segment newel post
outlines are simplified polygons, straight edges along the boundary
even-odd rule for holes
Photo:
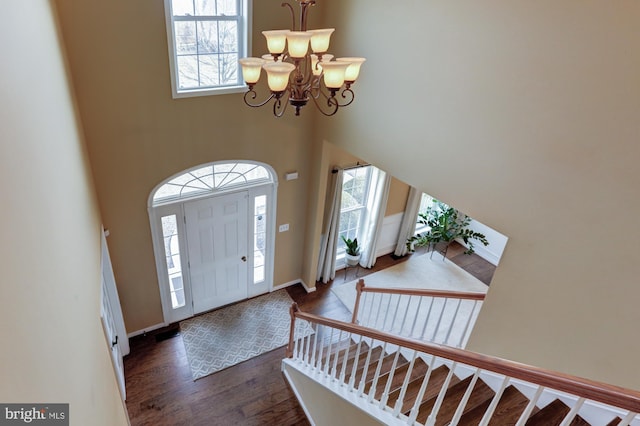
[[[295,313],[299,311],[297,303],[293,302],[289,310],[291,319],[290,327],[290,331],[289,342],[286,351],[286,358],[293,358],[294,346],[295,321]]]
[[[355,324],[357,321],[359,306],[361,295],[364,289],[365,285],[363,278],[359,279],[356,285],[356,298],[353,312],[352,321]]]

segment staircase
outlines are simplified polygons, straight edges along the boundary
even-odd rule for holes
[[[382,347],[378,346],[371,351],[369,363],[365,364],[370,349],[366,343],[362,344],[360,354],[356,357],[357,343],[350,341],[342,341],[338,345],[345,348],[329,354],[340,359],[345,353],[349,353],[346,360],[346,379],[350,380],[353,373],[354,383],[361,383],[364,377],[364,394],[368,394],[374,384],[374,377],[377,370],[377,364],[382,357],[378,383],[385,383],[391,377],[386,405],[390,410],[394,408],[400,396],[404,380],[408,380],[400,410],[403,415],[408,417],[420,391],[423,379],[429,368],[422,358],[417,358],[412,365],[401,353],[396,361],[394,353],[382,355]],[[466,403],[458,415],[460,425],[478,425],[496,397],[496,392],[481,379],[474,380],[473,375],[462,379],[453,374],[449,377],[451,370],[444,364],[431,371],[429,381],[431,385],[419,401],[419,411],[415,421],[425,425],[433,408],[438,402],[438,397],[443,384],[447,385],[434,426],[445,426],[450,424],[462,400],[466,398]],[[490,425],[515,425],[531,401],[514,386],[510,385],[504,389],[491,418]],[[559,426],[571,409],[557,398],[541,409],[534,406],[524,425],[529,426]],[[577,415],[568,426],[593,426]],[[384,388],[377,386],[373,399],[380,400],[384,393]],[[622,419],[618,418],[611,421],[607,426],[618,425]],[[330,349],[326,345],[322,351],[326,354]],[[355,372],[351,373],[354,364],[358,366]],[[328,361],[326,355],[322,359],[323,364]]]
[[[292,327],[296,319],[308,321],[315,330],[315,335],[298,338],[293,337],[287,352],[290,357],[283,361],[283,372],[286,364],[338,394],[346,395],[353,405],[377,418],[385,424],[438,426],[443,425],[590,426],[639,425],[640,419],[635,417],[640,409],[640,392],[629,390],[486,356],[447,346],[413,340],[361,326],[320,317],[298,311],[292,306]],[[593,406],[609,407],[594,421]],[[585,419],[582,412],[588,413],[591,418]]]

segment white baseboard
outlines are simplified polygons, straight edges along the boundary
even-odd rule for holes
[[[164,327],[168,326],[169,324],[163,322],[143,329],[132,332],[126,335],[129,339],[130,338],[150,332]]]
[[[316,291],[316,287],[311,287],[307,286],[305,282],[301,279],[296,279],[273,287],[271,291],[276,291],[293,285],[300,284],[304,287],[307,293],[310,293]]]

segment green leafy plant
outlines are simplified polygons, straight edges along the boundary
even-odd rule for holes
[[[341,237],[346,246],[346,253],[349,255],[354,256],[358,256],[360,253],[360,248],[358,243],[357,238],[351,239],[347,238],[343,235],[341,235]]]
[[[471,240],[477,240],[485,246],[489,244],[484,234],[472,230],[468,228],[471,218],[444,203],[434,199],[432,204],[427,209],[425,213],[420,213],[418,223],[429,228],[426,232],[417,234],[411,237],[407,241],[407,247],[409,251],[413,251],[418,247],[434,247],[439,243],[445,242],[447,245],[457,239],[462,239],[467,246],[466,254],[470,254],[474,253],[474,246]]]

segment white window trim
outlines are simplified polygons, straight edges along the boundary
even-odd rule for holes
[[[367,190],[363,205],[358,207],[353,207],[343,210],[341,207],[340,215],[344,212],[358,210],[362,210],[362,214],[357,234],[361,234],[362,229],[367,219],[368,215],[368,211],[370,207],[371,189],[371,184],[374,167],[370,165],[362,166],[369,168],[369,173],[367,185]],[[336,251],[336,270],[343,269],[346,265],[346,250],[339,248]]]
[[[199,88],[179,90],[177,76],[176,51],[174,29],[174,25],[171,0],[164,1],[166,23],[168,54],[171,81],[172,95],[174,99],[204,96],[219,95],[235,93],[242,93],[247,91],[247,87],[245,83],[239,66],[238,65],[239,81],[238,85],[207,88]],[[242,7],[239,32],[241,40],[239,41],[240,47],[239,58],[251,56],[252,48],[251,39],[252,41],[252,8],[253,0],[239,0],[239,6]]]

